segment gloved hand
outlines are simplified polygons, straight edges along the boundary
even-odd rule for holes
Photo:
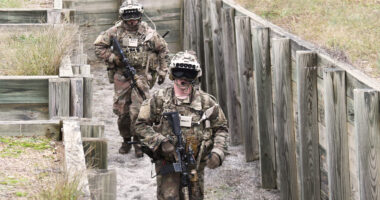
[[[176,159],[176,154],[174,145],[169,142],[170,141],[166,141],[161,144],[161,148],[162,156],[163,156],[167,159],[171,161],[175,161]]]
[[[217,168],[218,167],[219,167],[221,162],[219,157],[216,153],[212,153],[209,157],[206,163],[208,168],[213,169]]]
[[[160,86],[165,80],[165,76],[158,76],[158,81],[157,82]]]
[[[109,58],[109,62],[112,63],[113,63],[117,66],[122,66],[122,64],[121,60],[118,56],[113,53],[112,53]]]

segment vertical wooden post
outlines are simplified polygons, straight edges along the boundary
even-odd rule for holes
[[[195,51],[198,59],[201,65],[202,71],[205,71],[204,63],[203,58],[203,42],[202,19],[201,0],[185,0],[184,3],[184,41],[183,45],[184,50],[191,50]],[[206,79],[202,77],[201,81],[203,89],[206,89]]]
[[[317,114],[318,110],[317,97],[317,67],[316,54],[309,51],[297,51],[296,56],[297,79],[298,103],[298,122],[300,141],[301,179],[301,199],[315,200],[319,200],[320,198],[319,151],[319,142],[318,127]]]
[[[58,78],[54,78],[56,79],[49,79],[49,118],[51,119],[56,116],[69,116],[70,106],[70,79]]]
[[[211,25],[213,45],[213,54],[216,79],[217,97],[218,101],[222,108],[225,114],[228,116],[227,104],[226,101],[227,95],[225,91],[226,85],[225,74],[224,70],[223,47],[222,35],[221,22],[221,12],[222,0],[210,0],[210,13]]]
[[[91,76],[87,77],[83,77],[83,117],[88,118],[92,118],[92,113],[93,95],[93,77]]]
[[[360,200],[376,200],[380,199],[380,130],[379,99],[378,91],[362,89],[355,89],[354,94],[355,127],[355,134],[358,145],[358,153],[357,151],[358,159],[359,183]]]
[[[277,138],[277,149],[276,153],[277,161],[277,173],[279,180],[280,198],[283,200],[298,200],[297,166],[296,163],[296,152],[295,135],[293,129],[293,105],[292,90],[291,67],[291,58],[290,39],[274,39],[272,40],[274,63],[273,62],[274,72],[274,81],[275,85],[274,90],[274,117],[275,131]]]
[[[325,122],[326,126],[325,131],[328,138],[328,151],[327,155],[328,159],[328,171],[329,199],[340,200],[350,199],[349,161],[349,155],[347,127],[346,112],[346,97],[345,74],[345,70],[330,69],[328,68],[324,70],[324,93],[325,115]]]
[[[114,169],[110,170],[105,170],[94,169],[90,170],[87,170],[90,190],[92,199],[107,200],[116,200],[117,198],[117,183],[116,172]]]
[[[108,164],[107,159],[107,140],[103,138],[82,138],[84,151],[85,155],[86,165],[88,169],[107,169]]]
[[[237,16],[235,18],[236,36],[237,50],[238,72],[240,89],[241,109],[242,110],[241,115],[242,126],[241,130],[242,132],[245,148],[245,153],[246,161],[251,161],[259,159],[259,147],[258,136],[257,117],[256,103],[254,82],[253,67],[253,56],[251,38],[251,31],[250,18],[243,16]]]
[[[229,130],[231,138],[231,145],[237,145],[242,143],[241,126],[241,111],[239,95],[240,95],[239,86],[237,64],[236,44],[235,35],[235,27],[234,23],[235,11],[233,8],[223,8],[222,13],[223,39],[224,43],[223,47],[224,51],[224,57],[226,77],[227,91],[227,104],[228,112]]]
[[[83,117],[83,78],[71,78],[70,83],[71,87],[70,92],[70,116]]]
[[[218,95],[217,94],[215,75],[214,61],[213,56],[212,34],[211,27],[210,12],[210,7],[209,0],[205,0],[203,1],[202,2],[202,8],[203,30],[204,52],[204,62],[205,74],[203,75],[203,79],[206,79],[206,86],[207,92],[214,96]]]
[[[273,122],[272,91],[271,65],[270,60],[269,28],[265,27],[252,28],[253,35],[252,44],[253,48],[256,92],[257,108],[257,114],[259,134],[260,154],[262,185],[263,188],[276,188],[276,170],[275,139]]]

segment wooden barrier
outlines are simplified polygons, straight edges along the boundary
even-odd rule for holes
[[[325,112],[326,134],[328,138],[328,151],[327,155],[328,159],[328,165],[329,199],[343,200],[350,198],[350,191],[349,168],[349,159],[348,155],[349,151],[348,147],[348,143],[346,112],[345,72],[342,70],[327,68],[324,71],[324,94]]]
[[[84,117],[83,116],[83,78],[71,78],[70,81],[70,116]]]
[[[107,140],[103,138],[84,138],[86,137],[82,138],[84,151],[85,153],[85,157],[87,168],[94,169],[107,169],[108,164],[107,159]]]
[[[231,145],[237,145],[242,143],[241,120],[241,105],[239,97],[240,95],[238,77],[238,72],[237,59],[235,33],[235,11],[231,7],[226,9],[222,9],[222,21],[223,39],[224,43],[223,44],[224,53],[225,73],[229,75],[226,76],[227,94],[227,106],[228,112],[229,130],[231,138]]]
[[[222,0],[210,0],[210,14],[211,28],[213,44],[213,53],[216,82],[217,96],[219,103],[223,110],[226,115],[228,116],[227,104],[226,100],[227,98],[225,90],[226,86],[225,71],[224,73],[225,66],[224,68],[223,49],[222,33],[221,24],[221,12]]]
[[[301,195],[302,199],[319,200],[320,198],[320,187],[319,164],[319,151],[318,147],[319,143],[318,133],[317,108],[317,81],[316,54],[308,51],[297,51],[297,70],[298,80],[297,84],[298,98],[299,105],[298,106],[298,123],[300,139],[300,144],[301,148],[300,152],[301,162]]]
[[[356,114],[355,117],[355,134],[357,141],[358,153],[359,187],[360,200],[374,200],[380,198],[380,161],[379,157],[380,149],[380,130],[379,99],[379,92],[374,90],[364,90],[356,89],[354,92],[354,109]]]
[[[279,179],[280,199],[296,200],[299,199],[298,196],[297,170],[296,159],[296,152],[295,135],[293,131],[293,115],[292,117],[293,109],[292,96],[291,73],[291,66],[290,43],[289,39],[272,39],[273,51],[274,84],[274,117],[275,131],[277,138],[277,149],[276,153],[277,161],[277,176]]]
[[[114,169],[110,170],[106,170],[90,169],[92,170],[87,170],[87,172],[89,180],[89,186],[91,193],[91,199],[102,200],[116,200],[117,196],[117,185],[116,172]]]
[[[257,28],[252,28],[253,36],[252,42],[254,59],[255,81],[255,86],[257,105],[257,115],[259,135],[261,172],[262,174],[262,187],[267,188],[276,188],[276,173],[275,168],[276,164],[274,127],[273,123],[272,90],[271,65],[270,60],[269,28],[261,27],[255,27]]]
[[[64,117],[69,116],[70,106],[70,79],[64,78],[56,78],[54,79],[49,79],[49,117],[50,119],[57,116],[62,116]]]
[[[254,87],[253,60],[253,56],[251,38],[251,30],[250,21],[248,17],[237,16],[235,19],[237,52],[238,72],[240,83],[239,82],[240,89],[240,93],[242,116],[242,133],[244,137],[245,153],[246,161],[250,161],[257,160],[259,157],[258,127],[257,122],[257,113],[255,92]]]

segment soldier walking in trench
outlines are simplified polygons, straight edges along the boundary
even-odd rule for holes
[[[169,67],[170,79],[174,80],[174,85],[165,89],[158,90],[151,98],[144,101],[141,107],[136,124],[136,131],[139,136],[144,147],[144,152],[151,156],[155,162],[157,178],[157,197],[159,200],[180,199],[185,199],[200,200],[204,198],[204,170],[205,166],[213,169],[221,165],[225,157],[227,149],[228,132],[227,121],[222,110],[218,105],[213,97],[199,89],[196,79],[200,77],[202,73],[201,69],[194,52],[179,52],[173,58]],[[180,114],[179,126],[185,148],[181,147],[181,143],[178,142],[178,134],[174,134],[172,130],[173,121],[164,117],[170,113]],[[178,154],[181,150],[186,149],[186,155],[193,157],[194,162],[188,162],[185,168],[179,167],[183,170],[179,173],[175,163],[182,162],[178,158]],[[189,175],[184,185],[183,183],[183,177]]]
[[[127,0],[121,4],[119,11],[119,16],[121,20],[114,26],[99,35],[94,43],[95,47],[95,54],[100,58],[104,60],[108,66],[107,70],[110,83],[114,83],[114,89],[115,93],[114,98],[113,111],[118,117],[118,126],[120,134],[123,138],[123,142],[119,150],[119,154],[127,154],[131,149],[132,145],[128,143],[132,140],[138,142],[139,138],[135,134],[134,124],[141,104],[145,98],[149,98],[149,90],[154,84],[158,76],[158,85],[164,82],[167,71],[168,50],[166,41],[154,30],[147,25],[147,23],[142,21],[143,6],[135,0]],[[131,77],[126,77],[123,75],[126,69],[120,57],[114,53],[111,47],[113,38],[116,38],[125,54],[131,66],[136,69],[136,74],[134,77],[136,81],[136,86],[132,88],[132,84]],[[136,157],[143,157],[140,144],[134,144],[135,152]]]

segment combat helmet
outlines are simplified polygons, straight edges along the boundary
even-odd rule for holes
[[[136,0],[125,0],[120,7],[119,11],[119,15],[122,20],[141,20],[142,15],[144,11],[143,6]]]
[[[181,78],[185,78],[190,80],[194,80],[202,76],[202,72],[201,68],[194,51],[187,51],[183,52],[181,51],[174,55],[172,59],[169,67],[170,79]]]

